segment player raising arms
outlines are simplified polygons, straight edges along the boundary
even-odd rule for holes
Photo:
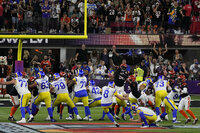
[[[178,84],[178,88],[180,91],[180,95],[181,99],[179,103],[178,109],[181,114],[187,119],[185,123],[186,124],[190,122],[191,120],[187,115],[183,109],[184,109],[184,106],[186,111],[186,112],[190,114],[190,115],[194,120],[193,124],[196,124],[198,122],[198,118],[196,117],[190,109],[190,105],[191,99],[190,94],[189,96],[187,88],[186,77],[183,75],[179,75],[177,79]]]
[[[13,80],[6,82],[0,82],[1,85],[11,85],[11,84],[15,85],[15,87],[17,91],[20,96],[20,107],[22,118],[19,122],[18,120],[17,123],[26,123],[25,114],[25,108],[29,114],[29,120],[33,118],[33,115],[32,115],[30,110],[28,106],[28,103],[31,97],[31,94],[29,90],[28,89],[28,84],[26,79],[22,78],[22,74],[21,72],[17,72],[16,74],[15,72],[15,78]]]
[[[128,100],[128,97],[123,97],[117,94],[117,92],[115,88],[115,83],[112,81],[108,83],[108,86],[104,86],[102,89],[102,94],[101,107],[102,107],[104,112],[106,113],[108,117],[116,126],[117,127],[119,127],[119,125],[114,119],[112,115],[110,114],[109,109],[112,105],[112,100],[113,96],[115,96],[120,99],[123,100]]]
[[[76,85],[74,85],[74,89],[75,95],[73,101],[75,104],[80,101],[82,101],[85,108],[85,118],[83,118],[83,120],[87,120],[92,121],[92,119],[90,111],[88,104],[88,96],[86,88],[87,80],[88,79],[84,76],[84,72],[83,70],[79,70],[79,76],[75,77],[69,85],[70,86],[74,84]],[[72,119],[72,118],[73,117],[69,118]],[[68,117],[67,119],[69,119]]]
[[[53,114],[51,104],[51,97],[50,90],[49,88],[50,84],[48,80],[48,78],[43,71],[41,71],[36,74],[36,78],[37,78],[33,84],[29,85],[29,88],[33,88],[37,86],[38,90],[38,95],[35,99],[32,105],[32,114],[35,114],[37,106],[38,104],[39,106],[40,102],[44,101],[49,115],[50,117],[51,122],[55,122],[55,120],[53,118]],[[30,120],[30,121],[31,122],[33,119]]]
[[[73,102],[69,96],[68,88],[67,85],[67,81],[63,78],[65,77],[60,77],[59,73],[55,73],[53,76],[54,81],[51,84],[52,88],[51,86],[51,91],[55,92],[57,95],[57,96],[52,105],[52,110],[54,110],[54,107],[59,105],[62,102],[64,102],[68,104],[73,110],[77,116],[78,121],[79,120],[81,120],[83,119],[79,116],[78,111]]]

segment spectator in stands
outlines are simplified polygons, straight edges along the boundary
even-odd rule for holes
[[[118,51],[119,50],[117,50],[115,45],[113,45],[112,48],[112,58],[114,65],[119,66],[121,61],[120,60],[120,55]]]
[[[153,10],[152,19],[152,24],[153,26],[156,25],[159,27],[160,27],[163,21],[163,10],[162,3],[160,1],[156,1],[152,6]]]
[[[164,56],[167,52],[168,51],[167,44],[165,44],[165,51],[162,50],[161,46],[158,47],[158,50],[156,50],[156,46],[157,44],[155,41],[154,44],[152,45],[154,45],[153,49],[154,53],[155,51],[156,57],[159,61],[163,61],[164,57]]]
[[[60,72],[65,72],[66,68],[66,67],[63,62],[60,62],[59,71]]]
[[[88,66],[90,69],[90,79],[93,79],[94,70],[93,66],[92,61],[90,58],[88,61]]]
[[[189,69],[187,67],[185,62],[183,62],[182,61],[181,66],[179,70],[179,73],[186,76],[187,79],[189,76]]]
[[[98,27],[98,32],[101,33],[105,33],[106,23],[106,22],[105,18],[103,14],[101,14],[98,21],[98,25],[97,29]]]
[[[49,60],[51,64],[51,68],[52,72],[55,72],[55,60],[56,62],[55,57],[53,54],[52,50],[48,50],[48,60]]]
[[[114,4],[115,3],[111,2],[107,9],[107,16],[106,14],[107,18],[106,18],[108,22],[108,26],[110,26],[110,24],[114,22],[116,17],[116,11],[114,5]]]
[[[90,72],[91,72],[90,68],[87,63],[88,62],[84,61],[81,67],[81,68],[84,72],[85,75],[87,79],[90,77]]]
[[[28,32],[32,32],[33,25],[32,27],[33,23],[33,10],[31,6],[27,6],[27,11],[25,13],[25,23],[27,27],[26,29],[30,31]]]
[[[179,73],[179,69],[178,62],[174,61],[172,63],[172,67],[173,69],[176,73],[177,75]]]
[[[185,12],[185,14],[183,15],[185,15],[183,19],[183,27],[185,31],[183,32],[186,34],[190,33],[189,32],[189,30],[191,22],[191,17],[192,7],[189,3],[189,1],[186,1],[186,4],[183,8],[183,9]]]
[[[154,80],[157,76],[156,68],[158,67],[157,60],[156,58],[152,58],[152,56],[149,56],[149,66],[150,64],[149,68],[150,76],[154,78]]]
[[[61,12],[60,5],[58,2],[59,1],[53,1],[51,7],[51,12],[52,10],[51,15],[51,30],[52,28],[51,32],[53,33],[57,33],[58,32],[59,22],[59,17]]]
[[[145,66],[145,63],[143,59],[140,64],[140,68],[143,69],[144,73],[143,78],[145,79],[148,75],[149,77],[149,71],[148,67]]]
[[[87,7],[88,16],[92,16],[93,14],[93,12],[95,12],[97,8],[97,7],[94,0],[89,0],[89,4],[88,2]]]
[[[9,30],[12,26],[10,25],[12,25],[11,21],[12,23],[11,14],[11,3],[7,0],[8,1],[4,1],[3,6],[4,10],[3,15],[4,13],[4,23],[6,31],[7,33]]]
[[[2,17],[4,17],[3,14],[4,8],[3,10],[2,2],[0,2],[0,32],[2,27],[3,27],[4,18]]]
[[[95,12],[94,11],[92,16],[89,16],[89,22],[88,29],[89,27],[91,32],[89,33],[97,33],[98,32],[99,18],[97,17]]]
[[[44,5],[42,7],[42,17],[43,29],[43,33],[48,33],[49,32],[49,28],[50,16],[51,10],[50,6],[48,2],[48,0],[45,0],[44,3]]]
[[[104,61],[105,63],[106,68],[109,68],[109,55],[107,49],[108,48],[104,48],[102,54],[101,52],[100,60]]]
[[[87,52],[85,44],[82,44],[81,49],[77,49],[75,57],[75,60],[81,62],[85,62],[83,61],[87,62],[88,60],[88,50]]]
[[[73,14],[70,21],[71,21],[70,25],[71,23],[71,29],[73,33],[79,33],[80,31],[79,23],[79,19],[76,14],[77,13],[73,13]]]
[[[24,62],[24,71],[28,74],[30,74],[30,62],[31,60],[30,55],[28,50],[24,50],[23,60]]]
[[[104,68],[103,70],[101,64],[99,64],[97,70],[96,68],[94,75],[95,73],[95,79],[104,79],[105,73]]]
[[[106,71],[107,73],[107,67],[105,66],[105,62],[102,60],[100,60],[101,69],[103,69],[105,73]]]
[[[15,1],[14,0],[13,5],[11,10],[12,22],[12,27],[13,31],[16,31],[17,30],[18,22],[18,16],[17,15],[18,11],[17,2]]]
[[[173,56],[173,60],[177,62],[178,62],[179,66],[180,64],[183,59],[183,57],[181,53],[180,54],[178,49],[175,50],[175,55]]]
[[[132,9],[130,7],[130,3],[128,3],[125,11],[125,22],[128,23],[132,23],[133,22],[132,15]],[[130,30],[129,26],[126,26],[129,28],[125,29],[129,32],[131,32],[131,28]]]
[[[13,71],[13,66],[15,58],[14,57],[13,53],[13,49],[9,49],[8,52],[7,59],[7,63],[11,70],[12,73]]]
[[[41,67],[45,73],[48,73],[50,71],[51,67],[51,63],[48,59],[48,56],[46,55],[45,54],[44,58],[41,63]]]
[[[38,59],[39,59],[37,55],[34,55],[33,59],[31,61],[32,68],[31,69],[31,75],[37,76],[35,75],[40,71],[42,71],[42,68],[40,68],[40,63]]]
[[[40,1],[39,0],[35,0],[33,4],[33,26],[36,31],[36,33],[43,28],[40,27],[42,27],[41,22],[42,24],[42,19],[41,18],[42,12],[40,4]]]
[[[194,59],[194,61],[192,65],[190,66],[190,70],[191,78],[192,80],[196,80],[197,79],[197,75],[200,70],[200,64],[199,64],[197,59]]]
[[[60,28],[61,33],[64,33],[64,28],[66,28],[67,32],[71,31],[70,24],[71,19],[68,17],[66,11],[65,13],[64,11],[63,16],[61,19],[61,30]]]
[[[137,6],[135,6],[133,12],[132,10],[133,22],[135,26],[139,26],[140,24],[140,22],[141,12]]]

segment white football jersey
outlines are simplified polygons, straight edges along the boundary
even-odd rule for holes
[[[114,95],[114,94],[116,91],[117,90],[108,86],[104,86],[102,89],[102,95],[101,104],[108,104],[112,103],[112,99]]]
[[[88,87],[89,91],[89,94],[92,99],[96,99],[101,97],[100,91],[100,87],[96,86],[90,86]]]
[[[141,111],[150,115],[156,115],[154,111],[148,108],[144,107],[138,107],[137,111],[138,110],[142,110]]]
[[[81,77],[77,76],[79,77],[76,77],[72,80],[76,81],[76,84],[74,86],[74,92],[77,92],[82,90],[86,90],[86,88],[87,78],[85,76]]]
[[[62,77],[57,80],[52,82],[51,85],[53,86],[55,94],[56,93],[57,94],[66,93],[70,93],[68,91],[68,87],[64,78],[65,77]]]
[[[171,90],[167,97],[172,100],[174,100],[178,98],[179,97],[179,93],[177,91],[173,90]]]
[[[166,92],[167,88],[168,81],[166,80],[159,79],[158,81],[154,83],[154,86],[155,92],[161,90],[165,90]]]
[[[49,92],[50,91],[49,88],[50,84],[48,80],[48,78],[44,77],[45,78],[38,79],[37,78],[35,82],[37,83],[38,93],[43,92]]]
[[[21,96],[25,94],[30,93],[30,91],[28,89],[28,84],[26,79],[19,77],[15,78],[14,78],[17,82],[16,81],[15,87],[19,95]]]

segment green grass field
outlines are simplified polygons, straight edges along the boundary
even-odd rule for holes
[[[200,132],[200,128],[198,129],[190,128],[192,129],[181,128],[177,128],[173,129],[169,128],[168,130],[164,129],[148,130],[149,133],[150,132],[176,132],[193,133]],[[91,108],[91,111],[92,117],[96,123],[101,122],[109,123],[110,122],[106,115],[104,122],[102,121],[97,120],[101,117],[102,113],[102,109],[99,107],[95,107],[97,108]],[[67,109],[67,107],[64,108],[63,116],[63,120],[59,120],[59,116],[56,112],[56,108],[54,111],[54,118],[60,123],[71,123],[69,122],[76,123],[74,122],[83,123],[90,123],[87,121],[78,121],[76,120],[68,121],[64,119],[68,116]],[[164,121],[158,124],[161,126],[167,126],[180,125],[185,126],[184,121],[185,123],[185,120],[183,116],[178,112],[178,120],[182,122],[179,124],[173,124],[171,120],[172,120],[172,114],[169,114],[169,121]],[[45,107],[41,107],[40,111],[38,113],[35,117],[35,118],[34,122],[41,123],[46,123],[49,121],[45,121],[45,119],[47,116],[47,111]],[[1,107],[0,110],[0,122],[9,122],[8,119],[9,114],[10,110],[10,107]],[[198,118],[199,116],[200,108],[191,108],[191,109]],[[78,110],[81,117],[84,117],[84,107],[78,107]],[[15,119],[19,120],[21,116],[20,114],[20,110],[18,109],[15,115]],[[128,120],[125,121],[121,119],[117,121],[121,124],[126,123],[132,122]],[[139,129],[137,130],[140,131],[147,131],[145,128],[145,130]],[[192,122],[186,125],[192,125]],[[137,116],[134,116],[135,119],[137,119]],[[126,130],[131,132],[133,130]],[[198,122],[197,124],[199,126],[200,126]],[[116,131],[118,131],[117,129],[116,127]],[[134,130],[135,131],[138,129]],[[27,115],[26,117],[28,117]],[[127,117],[128,119],[128,116]]]

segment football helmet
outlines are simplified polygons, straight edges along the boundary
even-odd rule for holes
[[[81,78],[84,74],[84,71],[83,70],[79,70],[78,76],[79,75]]]
[[[15,77],[22,77],[22,73],[20,72],[16,72],[15,75]]]
[[[115,85],[114,81],[110,81],[108,84],[109,87],[115,88]]]
[[[134,102],[131,106],[131,110],[136,111],[138,107],[139,106],[135,103]]]
[[[36,78],[44,78],[45,77],[45,73],[42,71],[40,71],[36,74]]]
[[[89,82],[89,86],[95,86],[95,81],[94,80],[90,80]]]
[[[60,74],[58,73],[54,73],[53,78],[53,80],[55,80],[59,78],[60,78]]]

